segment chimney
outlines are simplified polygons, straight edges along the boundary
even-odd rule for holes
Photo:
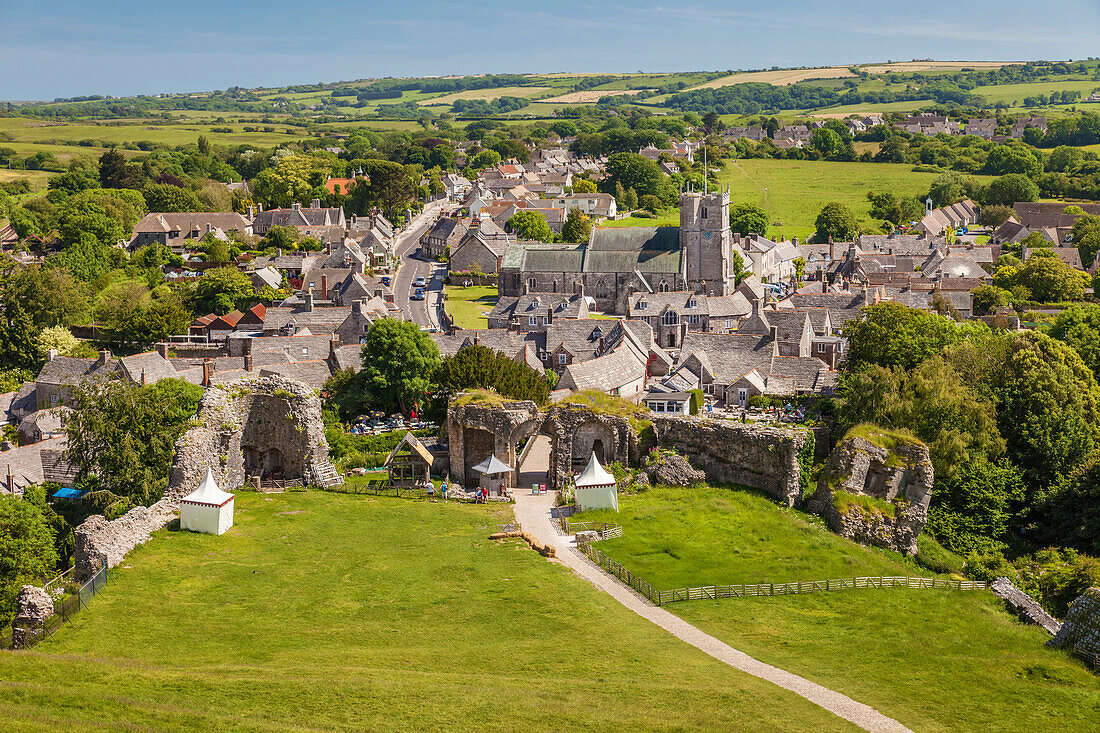
[[[330,341],[330,349],[329,358],[335,362],[336,357],[336,353],[341,345],[340,338],[336,334],[332,334]]]
[[[262,213],[263,211],[263,205],[262,203],[257,205],[257,213]]]
[[[291,207],[292,211],[300,212],[301,210],[301,204],[298,202],[293,202]]]
[[[253,344],[250,338],[244,341],[244,368],[247,372],[251,372],[254,364],[252,350]]]
[[[212,360],[208,358],[203,360],[202,366],[203,372],[201,386],[206,387],[211,386],[211,379],[214,372],[214,364]]]
[[[47,362],[51,361],[58,357],[59,353],[58,349],[49,349],[47,353]]]
[[[313,209],[319,209],[320,207],[320,199],[316,198],[315,198],[311,200],[311,204],[310,208]]]
[[[799,243],[799,241],[797,237],[795,237],[791,239],[793,245],[797,247]]]
[[[313,312],[314,308],[314,297],[311,289],[305,293],[304,298],[304,307],[306,312]]]
[[[146,371],[145,368],[142,368],[140,378],[140,383],[143,387],[148,384]]]
[[[332,244],[331,240],[330,240],[326,242],[326,254],[327,254],[331,255],[332,251]]]
[[[278,257],[282,257],[283,253],[283,251],[281,247],[279,248],[277,248],[276,252]]]
[[[169,358],[168,357],[168,344],[163,342],[155,344],[155,352],[165,359]]]
[[[829,235],[827,241],[828,244],[833,244],[833,239],[831,235]]]
[[[322,273],[321,280],[322,299],[328,299],[328,279],[327,274]]]
[[[107,349],[103,349],[99,351],[99,357],[97,362],[97,366],[103,366],[110,360],[111,356],[111,352]]]
[[[255,217],[255,206],[249,205],[247,208],[247,218],[251,220]]]
[[[530,289],[529,282],[525,279],[523,287],[523,295],[528,295],[530,291]]]
[[[480,336],[479,332],[475,330],[474,336],[473,343],[475,346],[479,345],[480,341]]]
[[[354,300],[351,305],[353,314],[361,314],[363,311],[363,300]]]

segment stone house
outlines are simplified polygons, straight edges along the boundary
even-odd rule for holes
[[[499,272],[502,260],[510,242],[516,241],[509,235],[499,236],[482,232],[479,227],[473,227],[461,241],[456,249],[451,252],[448,269],[453,272],[480,272],[488,274],[494,274]]]
[[[442,217],[435,222],[431,229],[422,236],[420,241],[422,252],[426,257],[435,258],[443,255],[456,248],[466,234],[473,221],[457,217]]]
[[[304,234],[315,237],[325,234],[318,228],[327,227],[339,227],[342,231],[346,225],[346,219],[342,208],[321,208],[319,199],[313,199],[309,208],[303,208],[301,204],[296,202],[288,209],[272,209],[258,212],[252,220],[252,233],[263,237],[272,226],[294,227],[302,230]],[[340,237],[344,236],[341,230]]]
[[[589,318],[589,311],[586,298],[580,294],[530,293],[519,297],[501,296],[488,316],[488,325],[490,329],[510,328],[522,333],[535,332],[544,332],[554,320],[585,320]]]
[[[727,296],[713,296],[687,291],[672,291],[661,293],[636,293],[629,299],[626,318],[645,320],[652,328],[658,345],[669,348],[677,348],[688,331],[726,333],[735,331],[741,322],[751,311],[751,304],[744,294],[737,292]]]
[[[948,227],[957,228],[976,223],[980,212],[979,208],[976,203],[968,199],[937,209],[932,210],[929,198],[928,209],[926,214],[915,227],[917,231],[922,232],[929,236],[935,237],[943,234]]]
[[[254,233],[251,220],[235,212],[186,212],[184,213],[149,213],[134,227],[129,247],[134,248],[155,244],[167,246],[178,252],[196,243],[210,232],[221,233],[221,238],[232,232],[246,235]]]

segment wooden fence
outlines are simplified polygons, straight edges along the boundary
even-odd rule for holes
[[[989,583],[982,581],[957,580],[899,576],[857,577],[811,581],[726,585],[717,585],[667,590],[659,590],[598,550],[590,543],[578,544],[578,550],[598,565],[641,594],[658,606],[681,601],[743,597],[776,596],[864,588],[896,588],[947,589],[964,591],[989,589]],[[581,523],[568,523],[572,527]]]
[[[575,534],[582,531],[594,531],[598,533],[600,540],[622,537],[622,527],[618,525],[594,522],[572,522],[563,516],[560,521],[562,529],[565,534]]]

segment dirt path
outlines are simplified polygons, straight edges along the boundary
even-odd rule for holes
[[[554,502],[554,493],[538,496],[530,495],[529,488],[526,493],[521,489],[516,491],[515,515],[522,527],[544,543],[555,547],[560,562],[631,610],[686,642],[734,668],[777,685],[798,695],[867,731],[897,733],[912,733],[908,728],[868,706],[808,680],[758,660],[734,648],[663,609],[653,605],[579,554],[574,550],[571,537],[559,534],[550,518],[550,509]]]

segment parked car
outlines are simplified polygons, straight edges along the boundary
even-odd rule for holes
[[[382,275],[380,279],[382,284],[386,286],[388,286],[391,284],[391,280],[390,276],[386,275]]]
[[[422,288],[426,286],[426,280],[424,276],[417,276],[414,281],[414,287]]]
[[[420,288],[417,288],[411,297],[411,300],[421,301],[425,300],[424,290]]]

